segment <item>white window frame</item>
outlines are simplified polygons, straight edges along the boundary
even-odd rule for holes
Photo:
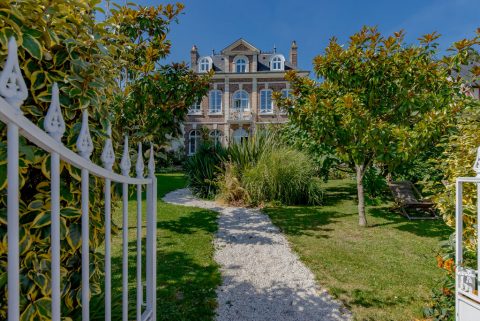
[[[222,101],[223,99],[223,95],[221,91],[217,89],[216,89],[209,91],[209,106],[208,113],[211,114],[220,114],[222,113],[223,105]]]
[[[222,144],[223,133],[222,131],[218,129],[213,129],[215,130],[210,131],[209,136],[213,141],[215,145]]]
[[[272,98],[273,91],[270,89],[263,89],[261,90],[260,91],[260,114],[272,114],[273,112],[273,96]],[[270,106],[267,105],[269,104]]]
[[[270,70],[273,71],[284,71],[285,69],[285,59],[283,55],[279,55],[273,55],[270,60]]]
[[[241,143],[244,139],[248,140],[250,135],[249,134],[244,128],[239,128],[235,130],[234,131],[232,135],[232,141],[235,143]]]
[[[290,98],[292,96],[291,91],[291,89],[287,88],[285,88],[281,90],[282,99],[283,98]],[[287,110],[283,108],[281,110],[280,108],[280,113],[283,114],[287,114]],[[288,106],[292,108],[295,106],[291,105],[293,106]]]
[[[198,63],[198,72],[201,73],[206,73],[212,69],[213,62],[211,57],[207,56],[199,58]]]
[[[201,100],[194,102],[190,107],[188,111],[188,114],[191,115],[200,115],[202,114],[201,105]]]
[[[249,60],[246,56],[242,55],[240,56],[236,56],[234,59],[234,69],[236,73],[245,73],[249,72]],[[238,71],[238,62],[241,60],[243,60],[245,64],[245,68],[244,71]]]
[[[242,89],[241,90],[237,90],[232,96],[232,110],[239,111],[249,111],[250,109],[250,96],[247,91],[246,91]],[[240,107],[237,107],[235,103],[237,100],[240,101]],[[246,101],[246,107],[245,105],[242,109],[242,102]],[[236,96],[244,94],[247,96],[245,97],[238,97]]]
[[[191,130],[188,137],[188,153],[189,155],[193,155],[197,152],[200,145],[201,134],[199,130],[197,129],[193,129],[195,130]]]

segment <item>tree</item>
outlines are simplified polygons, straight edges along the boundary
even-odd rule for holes
[[[387,37],[382,36],[376,28],[364,27],[351,37],[347,46],[338,45],[337,39],[332,38],[324,53],[314,59],[314,72],[322,81],[316,81],[298,76],[295,72],[291,72],[286,76],[291,82],[293,93],[293,99],[279,99],[282,106],[288,108],[291,122],[307,132],[310,138],[318,144],[326,144],[333,147],[338,157],[356,172],[358,203],[359,225],[366,226],[363,179],[366,171],[375,162],[383,164],[391,171],[401,163],[410,159],[419,151],[427,147],[444,132],[453,117],[461,108],[460,102],[463,98],[460,82],[449,76],[453,67],[461,63],[462,55],[472,43],[466,41],[455,49],[456,53],[440,60],[436,58],[438,54],[438,45],[434,42],[439,36],[435,33],[423,36],[416,45],[405,45],[403,32],[397,32]]]
[[[181,133],[180,126],[186,115],[190,106],[196,101],[200,100],[207,93],[211,73],[203,75],[197,75],[183,63],[173,63],[169,65],[161,65],[161,60],[169,55],[171,44],[166,38],[171,22],[175,21],[184,8],[183,4],[178,3],[174,5],[161,5],[157,7],[145,7],[132,4],[124,7],[116,7],[110,11],[111,15],[107,20],[112,25],[117,26],[111,31],[120,36],[127,48],[123,53],[123,72],[119,74],[119,81],[123,90],[119,92],[114,101],[112,117],[115,121],[115,125],[122,133],[130,136],[133,144],[147,140],[153,141],[156,146],[163,145],[167,140],[167,135],[175,137]]]

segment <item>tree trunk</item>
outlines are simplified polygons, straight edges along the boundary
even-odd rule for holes
[[[364,169],[365,171],[364,165],[355,165],[356,173],[357,190],[358,200],[359,225],[365,227],[367,226],[367,222],[365,212],[365,205],[364,190],[363,183]]]

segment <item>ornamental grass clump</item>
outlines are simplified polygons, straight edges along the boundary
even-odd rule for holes
[[[189,186],[195,195],[204,198],[213,198],[217,194],[218,188],[216,180],[217,177],[221,171],[222,160],[224,157],[225,151],[221,146],[212,144],[208,141],[201,144],[196,154],[188,158],[185,164],[185,170],[187,174],[189,182]]]
[[[250,201],[253,205],[257,205],[268,202],[279,202],[286,205],[303,204],[310,204],[312,205],[321,203],[322,193],[319,179],[315,177],[315,168],[312,160],[303,152],[287,147],[280,147],[263,153],[256,164],[246,169],[243,174],[242,181],[243,185],[249,196]]]

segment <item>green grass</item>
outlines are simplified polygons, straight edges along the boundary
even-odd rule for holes
[[[353,313],[356,320],[376,320],[409,321],[422,317],[422,308],[428,302],[431,289],[442,274],[436,266],[435,255],[439,241],[447,238],[452,231],[440,221],[409,221],[391,211],[389,205],[368,208],[369,228],[359,228],[355,196],[356,192],[354,182],[346,180],[330,181],[325,188],[325,205],[320,207],[292,207],[266,208],[265,212],[269,215],[275,224],[280,227],[303,262],[312,270],[320,284],[328,289],[330,293],[341,300]]]
[[[160,199],[168,192],[186,186],[186,179],[183,174],[170,173],[158,175],[157,231],[157,320],[179,321],[202,320],[213,320],[216,304],[215,288],[220,284],[221,279],[218,267],[213,258],[213,234],[217,229],[216,216],[215,212],[197,208],[171,205],[165,203]],[[113,311],[112,320],[121,320],[122,258],[122,250],[121,227],[112,240],[112,283]],[[136,201],[132,199],[129,203],[129,312],[131,320],[135,318],[136,276]],[[92,298],[91,308],[93,320],[102,320],[104,300],[102,295]],[[113,214],[113,221],[117,226],[121,226],[122,218],[120,209]],[[143,232],[144,236],[146,228],[144,219]],[[145,212],[145,201],[142,206]]]

